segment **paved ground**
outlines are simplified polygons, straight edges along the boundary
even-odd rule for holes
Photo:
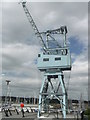
[[[22,120],[20,119],[24,119],[28,120],[26,119],[31,120],[32,119],[33,120],[37,120],[37,112],[35,113],[36,112],[32,113],[29,113],[25,112],[25,117],[22,117],[22,113],[20,111],[18,116],[16,112],[12,112],[12,115],[9,114],[9,117],[6,117],[4,111],[2,114],[3,120],[5,119],[6,120],[10,120],[11,119],[12,120],[12,118],[18,120],[16,119]],[[56,113],[52,113],[54,114],[50,114],[48,117],[48,114],[44,115],[46,119],[47,120],[47,119],[52,120],[52,118],[53,118],[57,119],[57,114]],[[68,120],[71,119],[71,118],[76,120],[77,118],[77,116],[72,115],[68,114],[70,115],[67,115]],[[61,118],[62,120],[62,117],[59,113],[58,118],[60,119]],[[41,118],[43,118],[42,116]]]
[[[1,120],[2,116],[2,113],[0,113],[0,120]]]
[[[12,115],[9,114],[9,117],[6,117],[4,113],[2,115],[3,118],[23,118],[22,115],[22,113],[20,111],[18,116],[16,112],[12,112]],[[25,112],[25,118],[37,118],[37,113],[29,113]]]

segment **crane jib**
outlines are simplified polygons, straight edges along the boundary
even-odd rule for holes
[[[24,9],[26,15],[29,21],[29,22],[31,25],[35,33],[35,34],[39,39],[42,45],[43,50],[46,52],[47,46],[46,48],[46,44],[45,44],[43,39],[34,21],[31,15],[26,6],[26,2],[22,2],[22,5]]]

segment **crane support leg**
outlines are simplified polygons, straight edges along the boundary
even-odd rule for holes
[[[39,96],[39,105],[38,116],[37,115],[38,119],[41,115],[41,111],[42,107],[41,109],[43,101],[42,94],[45,82],[46,78],[46,76],[44,76],[44,77],[40,91]]]
[[[58,76],[59,80],[60,80],[62,89],[63,95],[62,104],[62,108],[63,118],[66,118],[66,105],[67,107],[66,102],[66,93],[65,86],[63,78],[63,74],[61,73],[62,74]]]
[[[49,106],[49,100],[54,99],[52,100],[56,99],[58,100],[61,107],[61,111],[62,111],[63,118],[66,118],[66,111],[67,107],[66,109],[67,104],[66,100],[67,96],[64,82],[64,77],[62,72],[56,72],[58,73],[52,72],[54,73],[47,72],[49,73],[46,73],[45,72],[43,81],[39,95],[39,108],[38,113],[38,117],[39,119],[41,115],[42,117],[42,111],[44,111],[44,113],[48,112],[49,109],[50,111]],[[54,84],[56,78],[57,78],[58,84]],[[57,87],[57,89],[54,88]],[[60,90],[61,87],[61,92]]]

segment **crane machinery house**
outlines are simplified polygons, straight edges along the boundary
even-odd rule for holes
[[[71,70],[71,65],[70,52],[68,48],[61,48],[55,52],[58,53],[56,55],[46,54],[43,52],[39,54],[38,55],[38,64],[37,65],[39,70],[43,71],[49,69],[55,69],[53,68],[57,69],[66,70]]]

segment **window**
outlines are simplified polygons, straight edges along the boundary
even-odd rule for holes
[[[43,61],[49,61],[49,58],[44,58]]]
[[[57,57],[56,59],[55,57],[55,61],[61,60],[61,57]]]
[[[40,57],[40,54],[38,54],[38,57]]]

